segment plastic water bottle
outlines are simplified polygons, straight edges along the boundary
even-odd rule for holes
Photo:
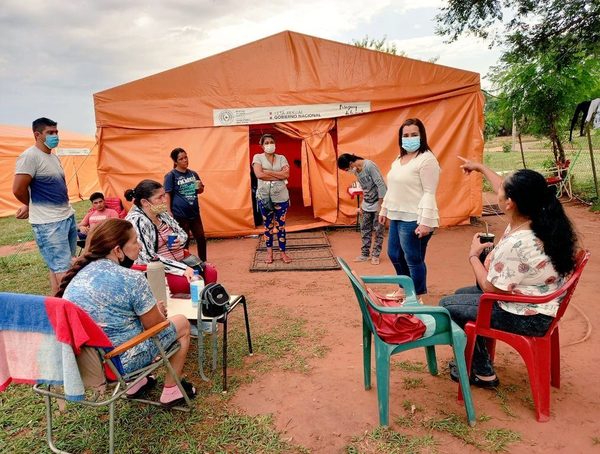
[[[192,304],[193,307],[197,307],[200,302],[200,296],[205,285],[203,279],[200,275],[198,270],[194,270],[194,274],[190,282],[190,289]]]
[[[153,294],[157,301],[167,302],[166,288],[165,271],[164,264],[159,261],[153,261],[148,263],[146,272],[149,285]]]

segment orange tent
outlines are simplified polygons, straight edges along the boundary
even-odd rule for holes
[[[289,185],[292,206],[288,215],[288,230],[294,230],[321,225],[353,223],[357,205],[346,192],[354,177],[337,170],[336,159],[340,153],[350,152],[375,161],[385,175],[398,154],[398,128],[406,118],[418,117],[425,123],[431,148],[441,163],[442,174],[437,196],[443,225],[454,225],[468,221],[470,216],[481,214],[481,179],[463,177],[457,155],[480,160],[483,152],[483,103],[479,74],[286,31],[210,57],[94,94],[99,143],[98,174],[105,192],[119,195],[145,177],[161,181],[172,165],[168,153],[175,147],[184,147],[190,158],[190,168],[198,171],[206,186],[201,202],[205,230],[209,236],[229,236],[256,233],[251,194],[250,162],[253,154],[259,152],[258,137],[266,131],[276,133],[277,152],[286,155],[291,166]]]
[[[95,138],[62,130],[59,123],[59,130],[60,142],[59,147],[55,151],[59,157],[65,173],[69,196],[71,202],[87,199],[94,192],[100,190],[97,172],[97,154]],[[12,194],[12,187],[16,159],[22,152],[34,144],[33,134],[30,127],[0,125],[0,165],[4,170],[0,179],[0,217],[12,216],[21,205]]]

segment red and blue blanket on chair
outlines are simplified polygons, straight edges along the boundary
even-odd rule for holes
[[[25,294],[0,293],[0,391],[5,390],[11,382],[18,383],[63,385],[68,400],[82,400],[84,396],[84,387],[76,360],[82,346],[99,347],[111,350],[112,344],[104,332],[84,310],[64,299]]]

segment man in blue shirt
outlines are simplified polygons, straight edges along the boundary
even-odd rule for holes
[[[69,201],[64,171],[58,157],[51,152],[59,143],[57,123],[47,118],[42,117],[33,122],[32,128],[36,144],[23,152],[17,159],[13,187],[13,194],[23,205],[17,210],[16,217],[20,219],[29,219],[38,248],[50,271],[51,294],[55,295],[64,274],[71,267],[71,259],[76,253],[77,230],[74,211]]]

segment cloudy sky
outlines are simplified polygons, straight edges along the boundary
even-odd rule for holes
[[[289,30],[346,43],[368,36],[387,39],[412,58],[427,59],[438,57],[437,63],[486,74],[489,67],[497,62],[499,53],[488,48],[487,43],[470,38],[463,38],[450,46],[434,34],[434,17],[443,0],[266,0],[126,0],[0,0],[0,124],[29,125],[36,117],[47,116],[58,121],[60,128],[93,135],[95,128],[92,94],[99,91],[206,57],[285,30]]]

